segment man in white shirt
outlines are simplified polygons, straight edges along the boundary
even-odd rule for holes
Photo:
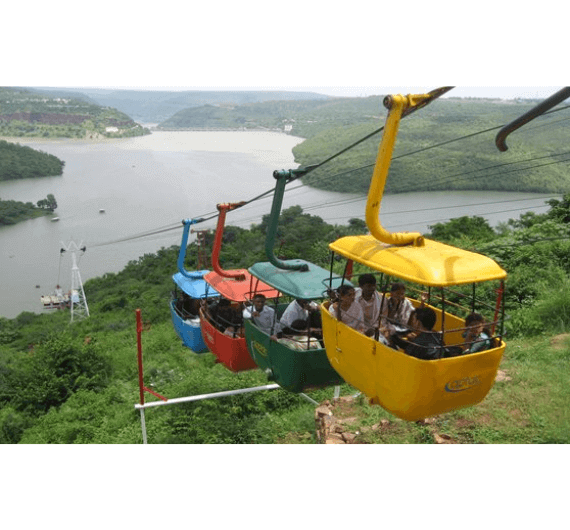
[[[291,302],[282,315],[280,321],[281,328],[291,327],[293,322],[297,320],[301,320],[308,321],[309,317],[309,311],[313,311],[318,310],[318,306],[316,303],[301,299],[297,299]]]
[[[362,274],[358,280],[359,286],[356,290],[355,301],[362,307],[364,318],[364,323],[366,327],[365,335],[369,336],[373,335],[376,327],[379,326],[379,318],[382,305],[382,296],[376,291],[376,278],[371,274]],[[387,304],[385,299],[384,304]]]
[[[253,298],[253,305],[245,308],[243,311],[243,319],[251,319],[256,326],[262,331],[270,335],[274,332],[278,325],[275,318],[275,313],[274,309],[265,305],[266,297],[262,294],[256,294]]]

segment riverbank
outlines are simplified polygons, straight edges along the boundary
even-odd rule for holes
[[[5,201],[0,198],[0,226],[9,226],[32,219],[44,216],[50,216],[55,217],[55,212],[32,206],[33,210],[26,206],[26,203],[15,201]]]
[[[181,218],[212,217],[218,203],[246,201],[275,186],[273,171],[298,167],[291,153],[292,147],[303,140],[283,133],[266,133],[258,131],[206,133],[196,132],[158,132],[142,137],[103,141],[18,139],[30,147],[48,152],[66,162],[62,176],[0,182],[0,197],[5,200],[35,201],[51,193],[57,198],[59,222],[51,222],[47,216],[0,228],[0,268],[4,274],[3,295],[0,299],[0,315],[12,318],[24,311],[42,311],[35,285],[70,288],[72,262],[69,253],[60,256],[61,241],[83,243],[87,248],[79,264],[83,281],[121,270],[130,261],[172,245],[179,245],[182,231]],[[383,198],[381,213],[383,226],[388,230],[411,230],[426,233],[430,224],[465,215],[476,215],[485,218],[494,226],[527,211],[546,212],[545,200],[552,197],[537,194],[462,192],[389,194]],[[303,184],[302,179],[286,187],[283,208],[300,205],[305,213],[318,216],[330,224],[347,225],[351,218],[364,218],[366,195],[346,194],[317,190]],[[227,220],[228,225],[245,228],[262,220],[270,211],[272,193],[230,213]],[[215,218],[202,224],[200,228],[215,229]]]

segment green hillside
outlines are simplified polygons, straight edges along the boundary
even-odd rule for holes
[[[53,155],[31,148],[31,147],[0,140],[0,180],[9,180],[62,175],[65,163]]]
[[[1,87],[0,92],[0,136],[11,137],[44,137],[87,138],[102,137],[113,138],[118,137],[139,136],[150,133],[125,114],[113,108],[100,106],[85,99],[79,99],[71,96],[60,97],[46,93],[42,94],[21,88]]]
[[[146,386],[169,398],[202,394],[266,384],[266,377],[259,369],[235,374],[216,363],[212,354],[197,355],[182,346],[171,325],[168,305],[178,250],[175,245],[132,261],[121,271],[84,282],[91,316],[70,326],[68,312],[38,315],[24,312],[14,319],[0,318],[0,441],[4,443],[142,443],[140,415],[134,408],[139,399],[136,357],[135,309],[141,308],[144,323],[143,346]],[[570,442],[570,337],[567,333],[570,323],[570,263],[570,194],[561,201],[552,200],[547,215],[526,214],[497,233],[481,218],[465,218],[432,226],[433,237],[492,256],[509,272],[506,295],[507,320],[507,347],[501,368],[502,376],[481,405],[440,415],[427,422],[402,422],[378,406],[370,406],[363,399],[355,400],[350,411],[356,443],[404,443],[525,444]],[[276,390],[146,410],[146,426],[149,443],[315,443],[315,406],[286,391]],[[360,223],[352,223],[353,228],[327,225],[319,217],[303,214],[299,206],[282,212],[279,231],[284,243],[279,253],[290,259],[300,257],[327,267],[329,259],[326,245],[340,236],[363,229]],[[265,218],[249,230],[229,226],[226,231],[221,261],[226,269],[246,267],[263,258]],[[307,392],[319,404],[333,397],[331,388]],[[188,248],[186,268],[196,270],[197,247],[193,242]],[[354,395],[356,390],[345,384],[341,388],[341,396]]]
[[[568,106],[560,105],[555,111],[543,116],[515,133],[509,139],[509,151],[500,154],[493,141],[500,127],[530,110],[538,102],[530,100],[510,101],[484,99],[442,98],[402,120],[392,165],[386,187],[386,193],[429,190],[492,190],[561,193],[570,192],[568,136]],[[286,132],[307,139],[292,150],[296,161],[302,165],[318,164],[382,127],[386,116],[382,95],[364,98],[333,98],[321,101],[290,101],[268,102],[243,105],[213,105],[184,109],[160,124],[160,128],[183,129],[187,128],[266,129]],[[334,191],[366,193],[377,151],[380,133],[367,140],[304,177],[304,182],[313,187]]]
[[[297,116],[305,116],[309,120],[314,111],[330,104],[330,100],[285,100],[281,101],[271,101],[241,105],[229,104],[207,105],[185,109],[178,112],[168,119],[159,124],[158,129],[217,128],[242,129],[274,129],[283,131],[287,124],[293,125]]]
[[[537,102],[507,102],[483,99],[450,99],[436,101],[402,121],[386,186],[386,193],[445,190],[491,190],[564,193],[570,190],[570,176],[568,172],[569,152],[567,142],[569,106],[562,106],[554,112],[543,116],[511,135],[508,142],[509,150],[505,153],[499,152],[495,145],[495,137],[501,127],[531,109]],[[380,133],[306,176],[305,183],[318,188],[340,191],[367,193],[373,166],[376,158]],[[296,161],[302,165],[319,163],[384,125],[384,118],[363,120],[356,124],[326,129],[318,132],[293,149]]]

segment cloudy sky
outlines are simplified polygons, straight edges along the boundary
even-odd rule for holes
[[[412,1],[400,7],[360,1],[343,4],[295,0],[275,4],[254,0],[184,3],[165,0],[155,4],[101,0],[78,11],[76,2],[56,0],[50,3],[9,3],[4,9],[0,43],[4,46],[0,85],[9,86],[113,87],[219,89],[310,90],[333,95],[359,96],[397,92],[423,92],[442,85],[458,86],[449,95],[464,97],[546,97],[568,82],[560,55],[566,50],[564,17],[549,16],[547,25],[534,23],[542,12],[554,15],[558,8],[549,9],[549,0],[544,0],[536,14],[501,3],[479,0],[476,9],[457,9],[457,3],[443,0],[431,6]]]

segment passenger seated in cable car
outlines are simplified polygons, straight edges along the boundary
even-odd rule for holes
[[[220,298],[219,300],[209,305],[204,304],[207,315],[216,328],[223,333],[233,337],[240,336],[243,321],[240,309],[233,307],[231,301],[225,298]]]
[[[266,305],[266,299],[265,295],[258,293],[253,297],[251,306],[246,307],[243,311],[243,319],[251,319],[256,326],[262,331],[270,336],[279,325],[276,319],[275,310],[272,308]]]
[[[364,323],[364,314],[361,306],[355,300],[356,292],[354,287],[344,284],[339,287],[336,292],[337,299],[330,304],[329,311],[335,318],[350,327],[364,334],[367,329]]]
[[[184,317],[192,319],[198,317],[199,313],[200,302],[199,299],[193,298],[191,297],[183,291],[182,291],[178,297],[176,305],[177,308]]]
[[[397,333],[393,333],[390,338],[391,344],[402,349],[409,355],[424,360],[432,360],[439,359],[446,356],[444,344],[440,333],[432,331],[436,321],[436,314],[434,310],[429,307],[420,307],[412,312],[410,319],[410,326],[412,331],[405,340]]]
[[[309,350],[313,349],[318,350],[322,349],[323,347],[319,340],[311,335],[311,333],[308,327],[308,320],[299,319],[294,321],[290,327],[285,327],[277,336],[271,337],[276,341],[287,346],[289,349],[297,351]]]
[[[491,333],[485,326],[484,317],[478,313],[472,313],[466,317],[465,321],[466,331],[462,334],[465,340],[464,349],[464,353],[473,353],[486,350],[491,348]]]
[[[290,327],[295,320],[304,320],[308,321],[310,312],[311,313],[318,311],[319,309],[317,304],[309,300],[299,299],[294,299],[288,306],[283,313],[280,319],[280,323],[281,327]]]
[[[415,308],[406,296],[406,286],[402,283],[392,283],[390,296],[385,301],[383,308],[383,314],[387,320],[385,324],[389,331],[390,336],[396,332],[400,332],[407,331],[410,317]]]
[[[356,290],[355,301],[362,307],[364,318],[364,323],[367,329],[364,332],[366,336],[370,336],[374,335],[376,327],[380,325],[380,333],[384,334],[389,332],[385,326],[386,322],[383,318],[381,324],[379,321],[380,313],[383,308],[382,296],[378,292],[376,288],[376,279],[374,275],[368,273],[360,276],[358,280],[359,287]]]

